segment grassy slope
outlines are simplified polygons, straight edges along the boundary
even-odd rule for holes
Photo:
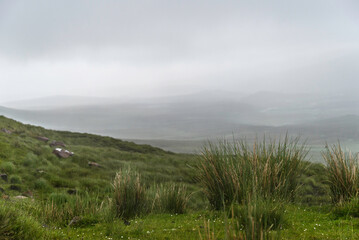
[[[18,195],[28,190],[33,191],[35,201],[29,200],[17,202],[0,200],[1,204],[7,208],[14,208],[14,212],[31,220],[26,226],[37,230],[32,232],[39,234],[45,239],[113,239],[199,239],[199,232],[203,232],[204,221],[210,221],[217,237],[222,239],[225,220],[221,213],[202,210],[198,209],[184,215],[173,215],[167,214],[153,215],[133,220],[129,226],[125,226],[121,221],[108,223],[104,222],[94,222],[81,227],[66,227],[54,226],[42,228],[43,222],[42,218],[37,218],[35,213],[40,211],[37,200],[45,199],[53,192],[65,192],[69,189],[76,189],[80,192],[88,192],[93,193],[101,199],[108,197],[112,194],[111,183],[117,170],[126,165],[131,165],[139,170],[148,184],[165,181],[185,182],[190,188],[190,192],[199,190],[193,179],[195,172],[190,166],[194,165],[195,158],[191,155],[181,155],[168,152],[146,145],[140,145],[111,138],[88,134],[54,131],[23,124],[0,116],[0,128],[6,128],[15,132],[10,135],[0,131],[0,173],[8,174],[9,182],[0,179],[0,187],[4,189],[4,194],[12,196]],[[283,239],[352,239],[358,237],[359,233],[356,228],[359,224],[359,220],[355,218],[334,219],[329,207],[303,207],[297,204],[287,207],[286,216],[287,224],[281,235]],[[302,185],[298,195],[298,201],[311,205],[316,205],[330,202],[323,165],[315,164],[308,167],[306,173],[302,175],[300,181]],[[75,156],[65,159],[60,159],[52,154],[52,148],[47,144],[36,139],[36,136],[45,136],[51,139],[65,142],[69,150],[75,152]],[[104,168],[92,168],[88,166],[87,161],[93,161],[101,164]],[[10,190],[11,186],[18,186],[21,190]],[[193,208],[197,203],[192,203]]]
[[[103,137],[95,135],[47,130],[43,128],[23,124],[0,116],[0,129],[5,128],[11,130],[13,134],[7,134],[0,131],[0,173],[6,173],[13,182],[0,180],[0,187],[4,189],[7,195],[18,195],[23,192],[29,190],[39,197],[54,191],[66,191],[70,189],[76,189],[80,191],[89,191],[100,195],[109,194],[112,190],[111,183],[117,170],[128,164],[142,173],[143,177],[149,185],[154,181],[159,182],[166,181],[183,182],[193,187],[193,171],[190,167],[193,163],[193,157],[189,155],[179,155],[146,145],[140,145],[108,137]],[[52,153],[53,149],[47,143],[37,140],[36,136],[44,136],[52,140],[62,141],[67,145],[67,149],[74,152],[75,156],[65,159],[60,159]],[[100,164],[102,168],[88,167],[89,160]],[[19,186],[20,190],[10,190],[11,185]]]

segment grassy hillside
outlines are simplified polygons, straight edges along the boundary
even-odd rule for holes
[[[85,134],[47,130],[43,128],[23,124],[0,116],[0,129],[6,129],[12,132],[11,134],[0,131],[0,173],[7,174],[8,181],[0,180],[0,187],[9,195],[17,195],[29,190],[35,195],[46,197],[47,193],[55,192],[65,192],[69,190],[86,191],[102,195],[107,194],[112,190],[111,183],[115,176],[116,171],[128,165],[139,170],[147,183],[170,181],[185,183],[189,185],[193,185],[193,171],[190,167],[193,163],[193,157],[189,155],[179,155],[146,145],[140,145],[108,137],[103,137],[90,134]],[[51,152],[57,147],[50,147],[49,143],[53,140],[60,141],[66,144],[66,149],[74,153],[74,156],[64,159],[58,157]],[[49,138],[50,142],[44,142],[36,138],[40,136]],[[93,161],[102,167],[92,167],[87,164]]]
[[[214,210],[202,191],[206,164],[202,170],[196,167],[203,156],[171,153],[148,145],[139,145],[113,138],[87,134],[50,130],[20,123],[5,117],[0,117],[0,195],[0,239],[204,239],[208,240],[225,239],[267,239],[354,239],[359,237],[359,232],[353,227],[359,224],[358,213],[359,200],[338,205],[332,203],[330,180],[326,166],[322,164],[315,164],[300,160],[293,175],[289,170],[286,178],[278,177],[278,181],[284,181],[288,178],[297,183],[297,188],[290,203],[279,198],[271,202],[256,195],[259,185],[252,192],[252,196],[260,197],[253,202],[250,198],[245,204],[238,202],[229,213],[226,209]],[[264,176],[262,189],[278,175],[272,173],[297,154],[286,153],[287,144],[277,150],[278,157],[272,156],[274,149],[267,151],[264,146],[252,157],[250,148],[245,148],[249,151],[241,157],[249,159],[241,164],[250,172],[254,166],[251,162],[255,159],[267,160],[266,153],[270,156],[272,166],[262,165],[263,169],[256,172],[258,179]],[[224,182],[235,180],[232,168],[222,169],[223,165],[218,165],[214,167],[223,170],[223,182],[219,182],[219,176],[213,171],[212,180],[207,186],[211,188],[217,186],[219,194],[226,187],[229,193],[232,187]],[[59,158],[52,151],[59,146],[49,146],[54,139],[67,145],[64,148],[75,154],[67,158]],[[216,156],[210,151],[207,156],[209,161],[223,156],[224,163],[228,158],[237,159],[229,152],[223,152]],[[125,175],[128,167],[140,173],[141,179],[127,179],[131,175]],[[262,218],[266,221],[273,221],[275,228],[261,229]],[[187,207],[171,212],[171,204],[180,206],[189,199]],[[248,237],[252,228],[266,237]],[[127,207],[129,218],[125,218],[119,204],[132,206]],[[127,180],[127,185],[120,181],[116,190],[114,179]],[[126,194],[134,196],[122,203],[121,198]],[[251,179],[254,174],[249,174],[243,181]],[[196,181],[202,173],[202,184]],[[277,196],[273,193],[265,193],[267,197]],[[176,184],[166,189],[168,182]],[[183,186],[187,188],[187,195],[183,194]],[[275,165],[278,158],[282,159],[282,163]],[[48,143],[38,137],[49,138]],[[243,182],[232,186],[236,189]],[[239,166],[236,171],[241,172],[243,168]],[[142,195],[137,195],[138,188]],[[121,171],[122,175],[115,174]],[[116,193],[119,199],[117,204]],[[146,211],[137,213],[138,210]]]

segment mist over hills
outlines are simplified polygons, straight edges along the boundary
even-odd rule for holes
[[[316,144],[322,144],[339,140],[359,142],[359,99],[341,95],[321,96],[310,94],[296,94],[269,92],[260,92],[252,94],[237,94],[229,92],[213,91],[170,97],[122,100],[118,99],[62,96],[6,103],[6,107],[0,107],[0,114],[20,121],[54,129],[87,132],[111,136],[123,139],[135,139],[139,142],[149,143],[153,142],[159,146],[166,146],[163,141],[171,140],[176,145],[183,143],[187,151],[190,147],[187,142],[225,137],[238,136],[252,138],[265,134],[273,136],[283,135],[287,132],[291,135],[299,135]],[[168,147],[170,151],[179,149]]]

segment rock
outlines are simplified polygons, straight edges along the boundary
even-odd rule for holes
[[[33,198],[33,193],[29,190],[23,193],[21,194],[26,197]]]
[[[59,146],[60,147],[66,147],[66,145],[62,142],[54,140],[54,142],[53,140],[50,144],[51,147]]]
[[[73,195],[77,194],[77,190],[75,189],[68,189],[67,192],[68,194]]]
[[[8,180],[8,178],[7,174],[0,174],[1,179],[2,179],[7,182]]]
[[[38,136],[37,139],[41,141],[48,142],[49,140],[49,138],[42,136]]]
[[[99,164],[98,163],[89,161],[88,164],[90,167],[96,167],[100,168],[103,167]]]
[[[67,150],[66,150],[59,148],[55,148],[57,149],[53,150],[53,154],[54,154],[60,158],[67,158],[74,155],[74,153]]]
[[[21,191],[21,187],[17,185],[10,185],[10,189],[16,191]]]
[[[21,199],[27,199],[28,197],[20,195],[19,195],[12,198],[17,199],[23,200]]]
[[[5,128],[2,128],[1,131],[7,134],[12,134],[12,131]]]
[[[73,225],[79,222],[80,220],[81,222],[81,217],[77,216],[76,216],[70,221],[69,226]]]

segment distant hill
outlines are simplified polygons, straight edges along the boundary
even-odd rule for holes
[[[29,99],[7,102],[2,103],[2,105],[10,108],[26,110],[49,110],[54,109],[71,107],[78,106],[99,105],[110,104],[119,100],[108,98],[91,97],[75,96],[53,96],[49,97],[45,97]]]
[[[193,176],[191,167],[192,156],[175,154],[149,145],[139,145],[132,142],[90,134],[86,134],[64,131],[55,131],[28,125],[0,116],[0,173],[2,177],[0,181],[0,190],[2,194],[13,195],[18,195],[24,192],[31,192],[37,198],[43,198],[53,192],[64,192],[71,191],[84,192],[109,197],[112,191],[111,184],[117,171],[124,167],[129,166],[140,171],[145,181],[151,184],[154,180],[158,182],[171,181],[193,185]],[[73,156],[66,158],[61,158],[53,153],[54,149],[59,147],[74,152]],[[55,140],[60,142],[66,146],[51,146],[50,143]],[[99,166],[88,164],[92,162]],[[44,141],[47,137],[50,141]]]
[[[27,123],[38,125],[52,129],[87,132],[124,139],[134,139],[139,142],[152,143],[176,151],[181,148],[181,142],[186,150],[191,147],[185,141],[202,142],[207,139],[236,136],[251,138],[265,134],[276,136],[283,135],[287,132],[292,135],[300,135],[314,143],[322,144],[338,140],[359,142],[358,130],[359,102],[357,98],[342,95],[328,96],[319,96],[308,94],[295,94],[268,92],[261,92],[250,95],[237,95],[230,92],[212,91],[203,92],[177,96],[130,100],[126,102],[113,99],[90,99],[79,97],[58,96],[51,99],[37,99],[32,102],[33,105],[39,101],[48,102],[52,107],[48,109],[17,109],[6,107],[0,107],[0,114]],[[169,143],[163,143],[169,139],[176,147],[172,148]]]

